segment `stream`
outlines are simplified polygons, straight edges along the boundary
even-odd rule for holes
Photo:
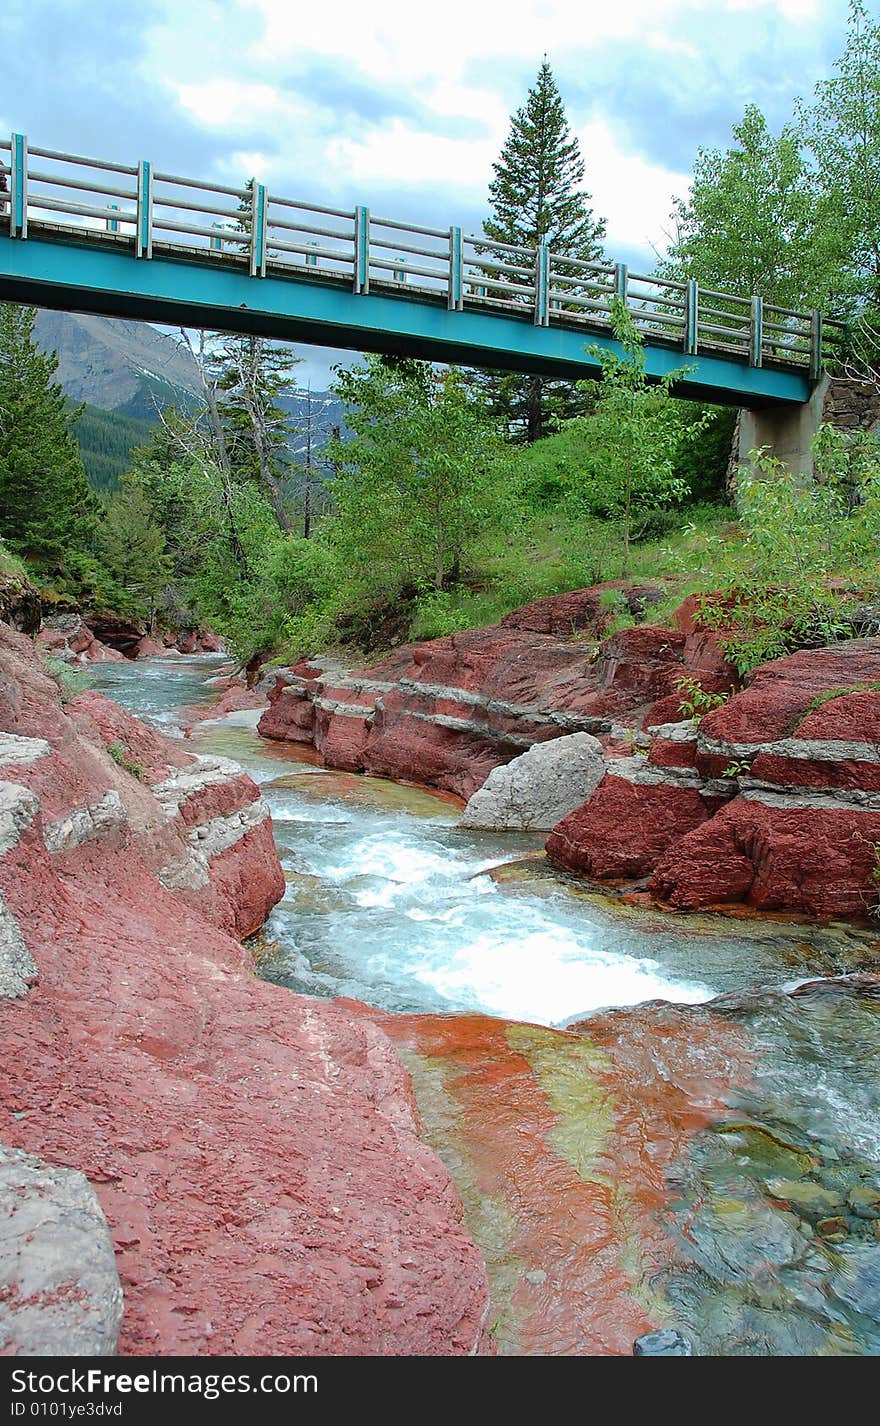
[[[446,1163],[462,1195],[467,1225],[486,1255],[496,1315],[490,1327],[499,1353],[627,1353],[639,1332],[664,1324],[683,1330],[699,1355],[880,1355],[880,1002],[868,988],[838,978],[876,966],[876,936],[864,928],[713,916],[666,916],[589,892],[552,873],[541,856],[543,837],[465,832],[450,801],[425,790],[321,768],[303,748],[260,740],[252,713],[195,725],[190,747],[235,759],[258,782],[271,810],[288,889],[255,946],[260,975],[302,993],[363,1001],[395,1042],[412,1076],[426,1137]],[[209,701],[219,656],[93,666],[90,682],[169,734],[180,736],[181,711]],[[787,993],[817,977],[839,977],[792,996]]]

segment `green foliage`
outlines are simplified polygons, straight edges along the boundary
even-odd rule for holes
[[[53,381],[58,358],[41,353],[33,339],[34,309],[0,303],[0,534],[10,548],[38,568],[75,584],[95,574],[91,558],[99,504],[87,483],[71,431],[72,414],[60,387]]]
[[[699,680],[689,676],[681,676],[676,681],[676,687],[679,697],[679,709],[683,716],[697,722],[707,713],[723,705],[729,697],[729,693],[715,693],[705,690]]]
[[[21,579],[27,579],[27,570],[23,561],[9,551],[0,538],[0,576]]]
[[[798,308],[811,305],[825,295],[822,259],[827,256],[814,182],[801,151],[799,136],[793,126],[785,126],[778,138],[769,132],[763,113],[753,104],[747,105],[742,121],[733,128],[734,144],[726,150],[699,148],[688,200],[678,200],[673,216],[677,235],[660,270],[681,277],[692,277],[707,286],[745,298],[757,292],[773,302]]]
[[[704,618],[720,632],[723,649],[742,674],[795,648],[825,644],[848,633],[839,596],[829,584],[830,574],[874,564],[880,529],[880,443],[875,439],[822,427],[814,443],[815,475],[794,475],[765,449],[752,453],[752,466],[741,471],[738,486],[739,507],[745,538],[721,581],[721,594],[704,602]]]
[[[524,105],[512,116],[509,133],[498,160],[493,164],[494,177],[489,186],[493,216],[483,224],[487,237],[514,246],[533,247],[544,240],[559,252],[588,262],[601,259],[606,222],[595,218],[590,207],[590,195],[583,190],[585,168],[577,139],[572,135],[549,61],[544,60]]]
[[[839,296],[849,295],[858,304],[880,305],[880,23],[869,14],[862,0],[850,0],[845,50],[834,66],[835,74],[817,84],[812,106],[800,105],[802,129],[828,215],[826,241],[832,245],[832,260],[844,277],[838,281]]]
[[[370,357],[364,366],[339,373],[337,389],[350,408],[351,441],[332,440],[327,452],[337,471],[332,488],[335,515],[327,535],[350,582],[391,597],[405,588],[440,591],[457,582],[485,532],[503,517],[505,490],[503,449],[481,402],[467,389],[455,369],[438,374],[424,364],[408,362],[390,363]]]
[[[145,779],[145,768],[142,763],[132,758],[131,750],[123,740],[118,739],[111,742],[107,747],[107,751],[115,763],[131,775],[141,781]]]
[[[483,225],[487,238],[517,247],[532,248],[547,241],[555,253],[590,262],[602,260],[605,221],[594,216],[589,195],[583,188],[585,167],[577,139],[570,131],[562,99],[549,64],[545,59],[522,107],[512,116],[509,131],[498,160],[493,165],[494,176],[489,186],[492,215]],[[503,420],[514,439],[536,440],[584,406],[573,384],[550,381],[538,376],[516,376],[493,372],[478,374],[477,381],[490,400],[493,414]]]
[[[97,536],[97,545],[109,586],[105,592],[105,599],[116,610],[131,617],[152,621],[161,604],[163,592],[169,580],[172,566],[166,547],[165,534],[156,522],[150,502],[144,490],[133,479],[127,479],[122,486],[107,502],[105,517]]]
[[[85,404],[81,410],[72,429],[87,478],[93,490],[100,493],[111,493],[117,489],[121,478],[129,468],[133,450],[150,442],[154,427],[150,422]]]
[[[58,686],[61,704],[65,708],[75,697],[89,686],[88,676],[83,672],[74,670],[69,664],[62,659],[55,656],[47,656],[43,661],[44,670]]]
[[[675,468],[675,455],[683,435],[682,418],[670,391],[685,369],[675,370],[657,384],[650,381],[646,373],[643,343],[624,304],[617,299],[613,305],[614,332],[623,349],[620,355],[595,347],[594,352],[601,362],[603,376],[592,416],[580,419],[580,429],[588,438],[589,457],[575,474],[571,497],[586,512],[601,512],[621,523],[623,552],[621,574],[628,575],[630,543],[642,520],[658,510],[681,501],[687,488]],[[702,425],[702,416],[693,426]]]
[[[736,408],[706,406],[677,399],[676,405],[681,425],[681,435],[675,451],[675,474],[685,485],[687,502],[725,501],[727,497],[726,482],[730,455],[737,415]]]
[[[290,440],[293,429],[289,418],[278,402],[293,384],[293,369],[298,360],[287,347],[253,336],[229,336],[214,357],[213,364],[222,396],[219,407],[232,474],[237,481],[253,480],[269,499],[280,528],[287,533],[290,521],[285,508],[282,484],[291,471]]]

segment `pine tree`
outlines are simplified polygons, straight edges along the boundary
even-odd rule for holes
[[[593,215],[590,195],[583,188],[585,166],[576,137],[572,134],[550,64],[545,58],[525,103],[514,115],[489,188],[493,216],[483,223],[485,236],[497,242],[531,248],[545,241],[555,254],[593,263],[602,259],[605,222]],[[579,408],[572,384],[552,382],[540,377],[513,377],[491,372],[483,383],[495,410],[513,432],[531,442],[545,434],[553,416],[561,419]]]
[[[270,499],[280,529],[286,533],[292,528],[284,501],[283,483],[290,473],[291,462],[290,445],[292,426],[290,418],[278,402],[293,384],[292,369],[298,360],[289,349],[256,336],[228,337],[216,358],[219,375],[218,388],[222,395],[219,409],[225,428],[233,474],[240,480],[253,479]]]
[[[486,235],[498,242],[533,247],[544,240],[558,253],[585,261],[600,261],[606,223],[593,217],[589,194],[581,189],[586,170],[577,139],[572,134],[549,62],[545,58],[525,103],[512,118],[510,130],[497,162],[493,166],[495,176],[489,187],[494,216],[483,224]]]
[[[58,365],[57,355],[41,353],[33,338],[35,309],[0,303],[0,536],[19,554],[52,571],[70,572],[71,564],[91,551],[97,521],[98,501],[88,485],[71,428],[78,414],[53,378]]]
[[[167,552],[165,535],[155,520],[149,499],[138,483],[129,475],[107,502],[105,519],[98,535],[98,547],[106,570],[119,589],[119,598],[115,602],[116,607],[130,609],[135,615],[145,615],[152,627],[163,590],[170,579],[171,561]]]

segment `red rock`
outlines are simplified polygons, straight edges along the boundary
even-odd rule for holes
[[[681,909],[741,902],[757,909],[821,917],[863,916],[877,901],[875,842],[880,843],[880,814],[867,799],[880,792],[880,640],[857,640],[823,649],[802,651],[757,669],[751,685],[699,721],[696,742],[682,742],[661,724],[648,752],[654,787],[614,788],[607,777],[590,800],[552,833],[547,852],[568,868],[601,879],[652,872],[650,892]],[[662,786],[663,781],[682,784],[681,770],[692,764],[698,776],[689,786]],[[649,710],[649,726],[674,707],[669,699]],[[742,786],[744,794],[727,803],[725,788],[734,793]]]
[[[163,740],[92,691],[61,710],[56,686],[37,668],[29,641],[0,627],[0,711],[17,735],[50,741],[33,760],[1,771],[43,799],[43,812],[13,828],[0,853],[0,890],[39,968],[39,981],[22,1000],[0,1002],[3,1065],[0,1090],[6,1143],[84,1172],[94,1185],[114,1237],[125,1298],[121,1355],[467,1354],[483,1348],[488,1299],[482,1258],[460,1225],[461,1206],[444,1167],[419,1140],[409,1080],[381,1030],[332,1006],[256,980],[247,950],[218,927],[232,911],[240,934],[264,914],[258,876],[280,874],[265,819],[209,862],[208,894],[198,910],[189,901],[197,889],[172,890],[156,874],[173,853],[186,857],[189,818],[216,815],[257,791],[244,775],[209,781],[199,790],[184,780],[206,766],[168,743],[165,769],[176,792],[163,801],[109,758],[103,743],[122,732],[158,778]],[[124,813],[108,831],[68,839],[50,856],[45,839],[109,791],[119,795]]]
[[[830,691],[851,689],[853,685],[880,682],[880,639],[859,639],[817,650],[803,650],[756,669],[748,686],[735,698],[702,719],[701,730],[705,736],[733,743],[757,743],[792,737],[827,737],[838,725],[836,704],[842,702],[840,727],[849,731],[832,733],[836,737],[851,737],[863,714],[865,723],[857,736],[866,741],[880,741],[880,699],[875,691],[852,696],[845,701],[837,699],[813,709],[811,704]]]
[[[670,738],[654,737],[651,743],[648,755],[651,766],[666,767],[694,767],[696,763],[697,746],[696,739],[688,740],[674,740]]]
[[[89,614],[89,623],[95,637],[102,643],[115,649],[128,658],[136,658],[136,646],[146,633],[145,627],[117,615],[103,611],[95,611]]]
[[[35,645],[40,651],[49,652],[66,649],[67,645],[67,639],[65,634],[61,629],[42,628],[35,637]]]
[[[263,736],[313,744],[327,765],[425,783],[468,799],[493,768],[509,761],[533,743],[578,730],[608,735],[615,721],[638,729],[648,706],[670,693],[681,676],[689,636],[681,631],[642,626],[619,631],[604,643],[599,658],[587,641],[537,630],[555,628],[598,609],[604,586],[535,603],[511,614],[498,626],[470,631],[404,647],[371,667],[347,672],[306,660],[278,677],[258,729]]]
[[[800,758],[760,752],[750,760],[749,772],[753,778],[786,787],[801,786],[805,788],[846,788],[867,791],[880,791],[880,762],[842,758],[837,760]],[[715,767],[724,762],[725,758],[715,758],[710,760]],[[701,765],[705,765],[709,760],[700,758]]]
[[[177,635],[172,637],[172,644],[182,653],[190,655],[205,652],[222,652],[224,648],[223,641],[213,631],[196,628],[180,631]]]
[[[149,636],[146,635],[139,640],[135,646],[133,657],[140,659],[153,658],[165,656],[168,652],[164,645]]]
[[[85,651],[85,657],[88,662],[120,662],[125,661],[125,656],[111,647],[102,643],[95,638]]]
[[[770,807],[756,800],[736,799],[707,822],[687,834],[662,857],[648,889],[680,910],[732,903],[744,903],[762,911],[782,911],[818,917],[863,916],[878,900],[878,888],[872,876],[876,865],[874,842],[880,842],[880,813],[840,809]]]
[[[651,872],[664,852],[687,833],[707,820],[719,805],[719,800],[705,797],[698,788],[658,784],[638,785],[609,771],[587,802],[563,819],[549,834],[546,844],[547,854],[554,863],[577,874],[600,880],[616,880],[643,877]]]
[[[187,729],[204,720],[218,719],[235,712],[262,709],[266,704],[266,696],[255,689],[247,689],[239,679],[229,679],[227,687],[220,690],[216,701],[184,710],[182,724]]]
[[[122,744],[129,759],[142,765],[147,783],[160,781],[167,777],[171,769],[193,766],[192,756],[182,748],[176,740],[166,738],[127,710],[95,690],[87,689],[77,694],[68,704],[66,712],[74,727],[84,737],[107,748],[112,744]],[[30,721],[30,727],[39,726],[39,717]]]
[[[630,613],[641,613],[663,595],[662,589],[655,585],[633,586],[627,581],[619,580],[581,590],[552,595],[537,599],[511,612],[501,620],[502,626],[546,634],[566,636],[584,630],[600,635],[609,621],[623,608]],[[616,592],[620,596],[619,601],[609,600],[608,595]]]
[[[15,696],[0,704],[2,727],[22,737],[48,739],[51,753],[19,767],[7,762],[0,774],[32,790],[40,800],[45,820],[60,824],[73,813],[101,802],[109,792],[119,796],[130,835],[153,875],[167,875],[178,882],[179,895],[216,924],[245,935],[256,930],[285,891],[283,875],[269,836],[249,820],[260,803],[259,789],[248,776],[233,766],[213,771],[176,741],[166,739],[96,691],[86,689],[61,710],[57,685],[40,668],[30,640],[0,626],[0,688],[12,689]],[[191,774],[186,792],[158,804],[152,790],[183,773]],[[212,825],[218,817],[230,818],[230,846],[219,857],[213,854],[224,842]],[[235,903],[239,884],[247,887],[246,911],[240,916]],[[204,839],[197,836],[198,828],[206,828]]]

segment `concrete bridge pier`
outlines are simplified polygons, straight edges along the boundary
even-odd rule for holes
[[[811,443],[820,425],[826,422],[842,430],[859,430],[880,432],[880,384],[869,378],[859,379],[825,374],[817,383],[810,400],[805,405],[741,410],[734,439],[731,465],[747,464],[750,451],[766,445],[790,470],[811,475],[813,468]]]
[[[794,473],[812,474],[813,466],[811,443],[820,425],[827,418],[825,412],[831,382],[825,374],[817,383],[809,402],[802,405],[756,409],[741,409],[738,424],[738,442],[735,453],[738,464],[748,466],[751,451],[765,446]]]

